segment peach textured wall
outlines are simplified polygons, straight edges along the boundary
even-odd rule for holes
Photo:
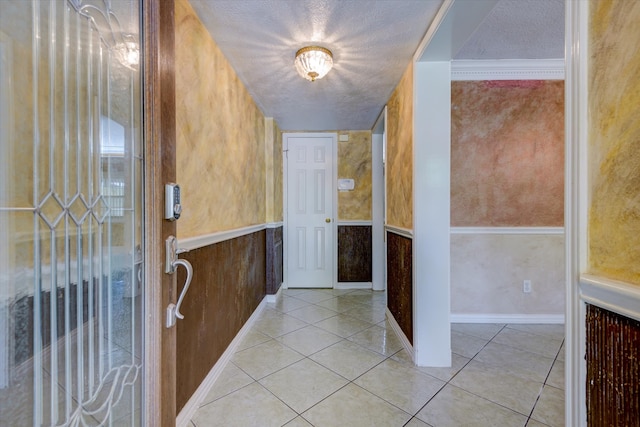
[[[564,81],[457,81],[452,83],[451,205],[451,226],[563,226],[564,209]]]
[[[608,1],[598,0],[590,3],[589,66],[589,174],[590,200],[588,230],[589,246],[589,272],[640,285],[640,185],[640,50],[637,45],[640,38],[640,2],[628,0],[624,1]]]
[[[371,220],[372,194],[372,168],[371,145],[371,131],[351,131],[347,132],[339,132],[339,136],[345,134],[349,136],[349,141],[338,141],[338,178],[350,178],[354,179],[355,186],[353,191],[338,192],[338,219],[343,220]]]
[[[178,225],[178,237],[184,238],[263,223],[266,217],[265,158],[265,123],[263,115],[187,1],[177,0],[175,8],[176,34],[176,68],[177,178],[182,190],[183,213]]]
[[[413,159],[412,155],[413,133],[413,64],[410,63],[402,78],[387,103],[387,157],[386,166],[387,198],[387,224],[404,228],[412,229],[413,197],[412,193],[413,189]]]

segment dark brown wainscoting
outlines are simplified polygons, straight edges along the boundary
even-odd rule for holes
[[[387,305],[389,310],[409,341],[412,343],[413,336],[412,321],[412,239],[391,232],[387,232]]]
[[[197,249],[181,255],[193,265],[194,270],[192,283],[180,309],[186,318],[177,321],[177,388],[176,392],[177,412],[181,410],[266,295],[265,261],[266,257],[265,242],[265,230]],[[178,268],[178,286],[180,291],[186,279],[186,274],[183,268]]]
[[[338,282],[372,282],[372,235],[371,226],[348,226],[340,225],[338,228]]]
[[[586,326],[586,350],[587,372],[586,384],[587,394],[587,421],[589,426],[640,426],[640,322],[592,305],[587,305]]]
[[[273,228],[267,228],[266,231],[266,291],[267,295],[273,295],[277,293],[283,281],[283,226]]]

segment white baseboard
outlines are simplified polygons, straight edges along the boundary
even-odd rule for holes
[[[528,324],[565,324],[565,314],[451,314],[450,316],[451,323],[495,323]]]
[[[400,339],[405,349],[410,355],[412,360],[414,360],[414,350],[409,340],[404,333],[387,306],[386,311],[386,316],[389,323],[399,339]]]
[[[372,283],[370,282],[337,282],[334,287],[334,289],[372,289]]]
[[[276,293],[277,294],[267,294],[265,297],[266,302],[269,303],[277,303],[282,293],[283,288],[282,283]]]
[[[210,390],[225,368],[244,337],[254,324],[259,315],[263,311],[267,301],[265,297],[235,337],[222,355],[193,394],[176,418],[176,427],[187,427],[198,409]]]

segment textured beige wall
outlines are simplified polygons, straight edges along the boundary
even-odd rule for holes
[[[371,131],[349,131],[347,132],[339,132],[339,135],[349,135],[349,141],[338,141],[338,178],[354,178],[354,191],[338,191],[338,220],[372,220],[372,169],[371,146]]]
[[[340,130],[336,131],[319,132],[349,136],[349,141],[338,141],[337,161],[338,169],[338,178],[353,178],[355,185],[354,191],[338,192],[338,220],[353,220],[368,221],[372,219],[372,182],[371,131],[353,130]],[[293,133],[319,133],[317,132],[289,132]],[[281,133],[280,135],[280,150],[282,146]],[[276,186],[281,189],[282,184]]]
[[[176,33],[176,65],[177,179],[182,189],[183,214],[178,224],[178,237],[184,238],[263,223],[266,217],[265,158],[265,123],[263,115],[187,1],[177,0],[175,9]]]
[[[460,81],[452,83],[451,194],[451,226],[563,226],[564,219],[564,81]]]
[[[451,310],[453,314],[493,315],[498,314],[547,314],[560,315],[564,313],[564,235],[501,234],[451,234]],[[525,278],[532,281],[532,292],[527,294],[522,293],[522,283]]]
[[[283,145],[282,132],[274,121],[274,132],[275,134],[273,154],[274,158],[273,166],[274,182],[274,210],[273,221],[283,221]]]
[[[589,66],[589,172],[590,202],[588,227],[589,249],[589,272],[640,285],[640,196],[640,50],[637,45],[640,38],[640,2],[633,0],[598,0],[590,3]]]
[[[265,118],[265,138],[264,142],[265,158],[265,170],[266,174],[265,179],[265,218],[266,222],[272,222],[274,215],[274,189],[274,158],[273,154],[275,141],[275,120],[272,118]]]
[[[387,224],[409,229],[413,227],[412,217],[413,213],[413,153],[413,135],[412,131],[413,115],[413,65],[411,62],[398,85],[389,100],[387,106],[387,160],[386,164],[387,200]]]
[[[282,134],[273,118],[265,118],[265,160],[266,182],[266,222],[277,222],[282,221],[283,217],[282,180],[283,171],[282,164]]]

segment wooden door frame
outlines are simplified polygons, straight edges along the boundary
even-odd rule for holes
[[[333,167],[332,184],[332,215],[333,239],[332,246],[333,254],[331,263],[332,267],[332,288],[335,288],[338,281],[337,263],[338,245],[338,197],[337,190],[338,168],[338,136],[337,132],[306,132],[302,133],[290,132],[282,132],[283,154],[283,257],[283,280],[282,289],[289,289],[289,264],[288,232],[288,212],[287,208],[288,198],[288,138],[289,136],[302,138],[329,137],[333,139],[332,144],[332,157]]]
[[[141,0],[142,16],[144,110],[143,119],[145,157],[144,164],[144,191],[145,290],[144,381],[144,424],[152,426],[174,426],[176,417],[176,328],[164,328],[164,312],[170,301],[175,300],[176,290],[175,275],[163,274],[164,256],[164,242],[169,235],[175,235],[176,229],[175,223],[163,220],[164,198],[164,183],[175,181],[176,175],[175,73],[175,44],[174,0]]]

